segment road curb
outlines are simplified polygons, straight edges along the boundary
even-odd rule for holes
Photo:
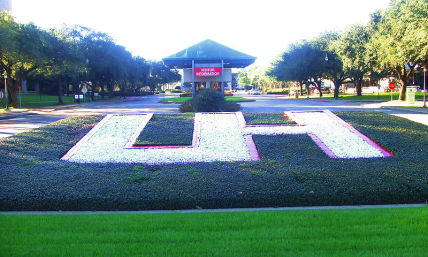
[[[175,213],[217,213],[240,212],[249,212],[272,211],[289,211],[312,210],[350,210],[373,209],[398,208],[405,208],[428,207],[427,202],[422,204],[396,204],[374,205],[357,205],[335,206],[320,206],[298,207],[282,207],[274,208],[276,207],[254,208],[241,208],[219,209],[196,209],[174,210],[159,210],[137,211],[10,211],[0,212],[0,215],[61,215],[84,214],[152,214]]]
[[[29,115],[33,115],[34,113],[25,112],[25,113],[10,114],[6,114],[0,115],[0,120],[3,120],[16,118]]]

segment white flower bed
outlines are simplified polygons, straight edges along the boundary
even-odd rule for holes
[[[251,160],[250,152],[244,139],[244,135],[266,134],[302,134],[309,133],[318,140],[317,144],[326,152],[332,152],[335,158],[361,158],[384,157],[383,153],[375,146],[366,142],[357,132],[352,130],[332,113],[326,112],[291,112],[287,114],[300,125],[285,126],[260,126],[244,127],[242,113],[199,113],[195,115],[195,121],[200,123],[200,136],[194,142],[200,142],[193,147],[171,148],[156,148],[130,149],[125,147],[136,132],[140,125],[150,119],[151,115],[109,115],[68,153],[62,159],[74,162],[85,163],[103,163],[107,162],[126,163],[146,163],[150,164],[171,163],[224,161],[247,161]]]
[[[195,119],[200,119],[201,127],[199,145],[195,147],[138,149],[123,149],[135,131],[144,120],[144,115],[111,116],[95,134],[80,146],[68,160],[70,161],[83,163],[98,162],[143,163],[171,163],[194,162],[229,161],[242,161],[251,160],[251,158],[235,114],[200,114],[195,116]]]
[[[290,113],[291,118],[298,123],[306,125],[309,131],[314,134],[324,143],[327,148],[340,158],[366,158],[385,157],[377,147],[374,147],[363,140],[361,136],[343,125],[338,117],[327,111],[322,112],[295,112]]]

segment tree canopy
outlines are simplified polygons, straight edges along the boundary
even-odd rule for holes
[[[39,28],[33,24],[22,24],[15,22],[8,12],[0,12],[0,72],[6,72],[8,78],[7,82],[8,96],[12,106],[17,107],[17,100],[16,93],[23,80],[28,79],[40,81],[46,81],[50,91],[58,93],[58,101],[61,105],[65,85],[72,85],[75,93],[79,92],[83,84],[89,86],[91,91],[100,92],[103,97],[106,91],[110,93],[119,90],[123,93],[137,93],[148,86],[153,90],[156,86],[180,80],[180,76],[177,71],[172,71],[160,62],[148,61],[141,57],[132,55],[126,48],[115,43],[109,35],[81,26],[64,26],[60,28],[45,30]]]
[[[281,81],[295,81],[301,83],[310,83],[324,79],[329,79],[335,83],[335,99],[338,95],[338,87],[346,81],[353,81],[356,86],[357,94],[361,96],[362,81],[364,76],[378,77],[383,74],[394,74],[401,83],[400,100],[404,100],[405,90],[416,68],[428,65],[428,2],[424,0],[392,0],[388,9],[375,11],[372,15],[370,22],[366,25],[354,25],[347,27],[343,33],[331,32],[322,33],[313,39],[301,41],[290,45],[287,50],[282,53],[279,59],[274,61],[267,74],[272,76]]]
[[[404,100],[405,90],[414,72],[417,65],[423,66],[428,64],[428,2],[425,0],[393,0],[388,8],[378,13],[372,20],[373,34],[369,46],[373,55],[373,60],[377,71],[387,70],[392,72],[397,76],[401,83],[400,100]]]

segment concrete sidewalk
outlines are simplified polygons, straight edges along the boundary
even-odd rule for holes
[[[0,120],[9,119],[20,117],[27,115],[33,114],[32,113],[31,114],[27,108],[26,110],[18,111],[11,110],[7,112],[3,113],[0,113]]]
[[[423,203],[419,204],[395,204],[373,205],[356,205],[334,206],[309,206],[287,207],[242,208],[214,209],[193,209],[171,210],[154,210],[132,211],[4,211],[0,212],[0,215],[66,215],[83,214],[87,215],[96,214],[153,214],[176,213],[214,213],[237,212],[254,212],[277,211],[299,211],[322,210],[351,210],[374,209],[397,208],[410,208],[427,207],[427,203]]]
[[[0,138],[10,136],[34,128],[48,124],[57,120],[72,116],[81,115],[93,115],[115,113],[127,113],[132,114],[145,112],[146,113],[178,113],[178,105],[167,105],[158,102],[163,98],[171,96],[169,95],[131,97],[124,99],[109,101],[99,101],[88,103],[76,104],[17,110],[12,108],[10,112],[0,113]],[[331,111],[371,111],[382,112],[402,117],[428,126],[428,108],[422,108],[422,101],[417,101],[415,105],[410,105],[405,102],[395,101],[384,102],[372,101],[349,101],[321,100],[323,101],[302,99],[279,100],[275,97],[257,96],[249,96],[257,101],[241,104],[244,112],[277,112],[305,110],[323,110],[327,109]]]
[[[368,103],[363,105],[364,108],[384,108],[398,110],[408,111],[422,113],[427,113],[428,115],[428,108],[424,108],[423,105],[423,101],[416,101],[412,104],[405,101],[400,101],[397,100],[393,101],[388,101],[378,102]]]

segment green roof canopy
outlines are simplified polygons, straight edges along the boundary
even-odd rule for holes
[[[192,60],[194,60],[198,63],[219,63],[222,59],[225,68],[243,68],[251,64],[255,61],[256,57],[251,56],[235,50],[218,43],[209,39],[207,39],[197,44],[187,48],[177,53],[163,59],[163,62],[168,66],[172,68],[192,68]]]

